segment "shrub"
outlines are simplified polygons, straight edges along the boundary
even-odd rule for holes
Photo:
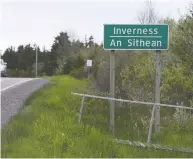
[[[179,130],[184,129],[182,130],[187,129],[193,128],[192,125],[190,128],[190,126],[193,122],[193,115],[189,112],[185,110],[178,108],[176,108],[176,110],[173,116],[174,116],[174,117],[176,124],[176,128]]]
[[[7,70],[8,72],[8,76],[11,77],[32,77],[33,75],[30,71],[30,70],[16,69],[9,69]]]
[[[70,74],[72,76],[79,79],[85,78],[87,75],[85,71],[84,72],[84,67],[79,67],[81,68],[77,68],[71,71]]]
[[[62,69],[63,72],[61,73],[68,74],[73,71],[74,73],[74,70],[79,68],[83,66],[84,66],[85,62],[84,58],[78,53],[79,54],[77,54],[74,56],[70,56],[66,59],[64,64],[62,68]]]

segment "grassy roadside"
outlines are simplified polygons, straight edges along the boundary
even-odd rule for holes
[[[37,157],[41,158],[44,157],[61,157],[59,158],[72,157],[108,157],[112,158],[117,157],[192,157],[192,153],[191,155],[180,153],[163,151],[151,149],[142,149],[118,145],[112,142],[112,137],[103,131],[100,130],[96,125],[86,124],[77,124],[77,120],[78,116],[77,111],[79,107],[81,99],[70,94],[71,91],[78,92],[83,92],[84,90],[85,81],[80,81],[68,76],[59,76],[51,78],[53,80],[44,88],[36,92],[32,97],[27,100],[23,110],[15,117],[13,121],[6,126],[2,131],[2,144],[1,157],[7,157],[11,158],[16,157],[30,158]],[[83,122],[86,119],[91,121],[95,120],[92,115],[88,116],[85,115]],[[92,104],[93,112],[100,106]],[[101,103],[102,106],[105,103]]]
[[[135,104],[130,104],[130,106],[126,105],[122,107],[118,108],[119,104],[117,101],[115,109],[115,136],[120,139],[123,139],[133,141],[140,141],[146,143],[149,129],[149,121],[151,117],[150,109],[151,107],[137,105]],[[191,120],[186,123],[186,125],[180,125],[176,121],[172,115],[170,117],[171,109],[167,108],[165,110],[161,109],[161,129],[160,133],[152,133],[152,143],[156,144],[160,144],[166,146],[171,146],[177,148],[188,148],[193,150],[193,123]],[[109,130],[109,105],[108,101],[95,99],[86,99],[84,108],[83,123],[94,126],[101,130],[103,133],[107,133]],[[165,111],[170,112],[170,114],[164,114]],[[154,128],[155,124],[153,127]],[[180,117],[179,118],[180,121]]]

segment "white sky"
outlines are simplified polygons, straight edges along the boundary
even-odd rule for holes
[[[21,1],[15,0],[3,2],[4,1],[0,0],[0,14],[1,12],[0,21],[0,50],[5,51],[5,49],[11,46],[17,47],[20,44],[30,44],[36,43],[42,48],[45,46],[49,50],[54,40],[54,37],[58,35],[60,31],[69,31],[73,37],[78,38],[81,40],[84,40],[86,34],[88,38],[92,34],[96,42],[101,43],[103,38],[103,24],[108,23],[122,23],[126,24],[139,23],[137,19],[137,15],[144,7],[144,0],[104,0],[90,1],[82,0],[77,1],[73,0],[69,1],[64,0],[59,1],[41,0],[33,0],[33,2],[29,0]],[[187,11],[187,8],[190,2],[191,1],[185,0],[152,0],[155,7],[157,13],[159,17],[164,17],[168,16],[173,18],[178,19],[180,15],[184,15]]]

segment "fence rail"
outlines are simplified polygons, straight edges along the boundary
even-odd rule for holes
[[[133,141],[125,140],[115,139],[114,142],[121,144],[129,145],[145,148],[153,148],[162,150],[173,151],[185,153],[189,153],[193,154],[193,150],[186,148],[180,148],[169,146],[165,146],[157,144],[150,144],[144,143],[137,141]]]
[[[184,109],[193,110],[193,106],[189,107],[185,106],[182,106],[178,105],[180,106],[165,104],[155,103],[147,102],[137,101],[127,100],[114,98],[99,96],[84,94],[76,93],[72,92],[73,95],[92,98],[103,99],[116,101],[130,103],[140,104],[147,105],[153,105],[165,107],[178,108]]]
[[[131,103],[147,105],[153,105],[153,107],[151,115],[149,130],[147,141],[147,144],[145,144],[145,147],[151,147],[161,149],[173,150],[183,152],[188,152],[193,153],[193,151],[191,150],[186,149],[172,148],[170,147],[169,149],[167,146],[165,147],[153,144],[150,144],[151,142],[152,128],[154,117],[155,106],[167,107],[174,108],[178,108],[182,109],[193,110],[193,106],[189,107],[185,106],[174,105],[166,104],[154,103],[148,102],[136,101],[120,99],[107,97],[91,95],[87,94],[76,93],[72,92],[71,94],[77,96],[81,96],[82,98],[81,104],[80,108],[79,113],[78,123],[80,123],[82,115],[84,103],[85,97],[91,98],[102,99],[112,101],[117,101],[122,102]],[[129,143],[123,140],[116,140],[116,142],[121,143]],[[134,146],[135,145],[140,145],[144,145],[144,143],[138,144],[135,142],[132,142],[132,144],[129,145],[133,145],[135,143]],[[141,106],[143,105],[139,105]]]

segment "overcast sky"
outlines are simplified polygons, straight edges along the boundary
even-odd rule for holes
[[[86,34],[88,38],[92,34],[96,42],[101,43],[103,36],[103,24],[108,23],[117,23],[128,24],[139,23],[137,17],[138,13],[144,8],[144,0],[126,0],[128,1],[120,0],[101,0],[89,2],[84,0],[84,1],[79,0],[79,1],[72,0],[70,1],[60,0],[62,1],[38,0],[40,2],[27,0],[23,1],[12,0],[12,1],[1,2],[0,13],[1,13],[0,20],[0,50],[4,51],[4,50],[10,46],[16,47],[20,44],[37,43],[42,49],[44,45],[46,49],[50,49],[51,46],[54,40],[54,37],[58,35],[60,31],[68,31],[72,37],[77,38],[84,40]],[[185,0],[152,0],[156,10],[157,15],[160,17],[164,17],[168,16],[172,18],[178,19],[180,15],[184,15],[187,11],[187,8],[190,2],[191,1]]]

